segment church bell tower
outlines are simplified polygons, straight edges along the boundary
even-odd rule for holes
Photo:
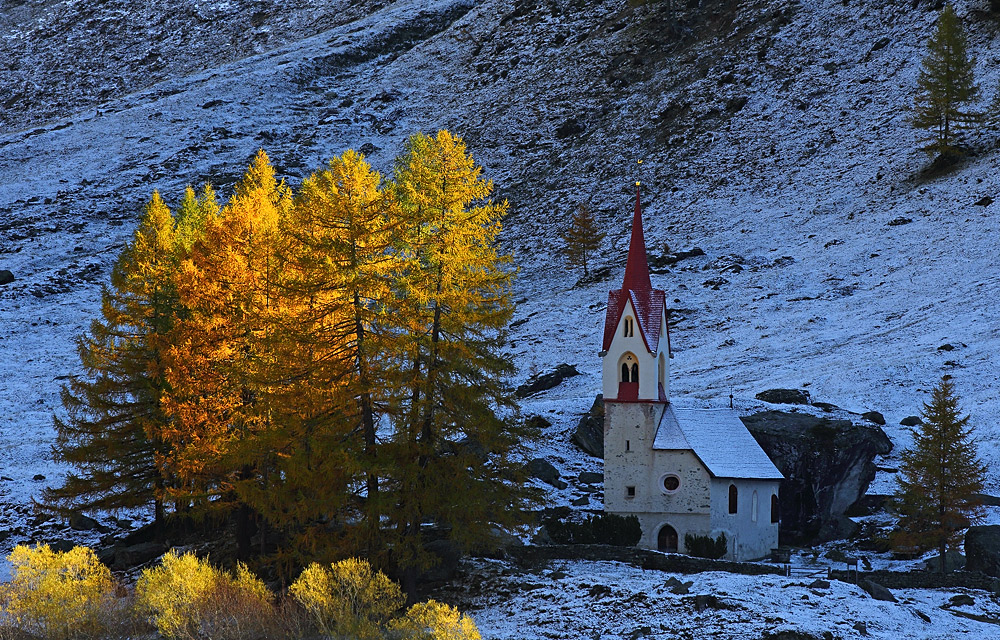
[[[606,402],[650,402],[666,404],[669,400],[669,331],[666,314],[664,291],[652,287],[648,268],[642,223],[639,183],[637,181],[635,205],[628,254],[622,288],[609,291],[602,349],[603,394]]]

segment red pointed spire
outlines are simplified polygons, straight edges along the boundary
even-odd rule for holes
[[[623,286],[623,290],[647,292],[652,289],[647,260],[642,223],[639,183],[637,181],[635,207],[629,248]]]

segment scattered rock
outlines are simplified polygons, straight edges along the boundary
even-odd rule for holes
[[[647,255],[647,261],[651,270],[655,273],[661,272],[668,267],[672,266],[681,261],[690,258],[704,256],[705,254],[701,248],[695,247],[690,250],[674,253],[666,252],[660,256],[655,256]]]
[[[928,623],[932,622],[931,621],[931,618],[926,614],[919,610],[915,609],[913,610],[914,614],[924,621]]]
[[[870,411],[862,414],[862,418],[877,425],[882,426],[886,424],[884,416],[880,412],[876,411]]]
[[[630,640],[635,640],[641,637],[646,637],[652,635],[652,630],[650,626],[643,626],[632,631],[629,635]]]
[[[167,546],[161,542],[145,542],[122,547],[113,548],[111,551],[112,561],[112,569],[119,570],[131,569],[145,564],[158,558],[167,551]]]
[[[756,394],[756,399],[773,404],[799,404],[806,405],[810,403],[809,392],[803,389],[779,389],[781,388],[762,391]]]
[[[604,585],[594,585],[589,589],[588,595],[593,598],[600,598],[611,594],[611,589]]]
[[[11,271],[7,270],[0,270],[0,285],[4,285],[9,284],[15,281],[15,279]]]
[[[859,586],[875,600],[891,602],[897,602],[896,599],[888,589],[878,584],[866,579],[864,579],[859,582]]]
[[[1000,577],[1000,525],[989,525],[985,526],[971,526],[966,533],[964,549],[966,556],[965,571],[975,571],[996,577]]]
[[[712,278],[705,281],[702,284],[703,287],[710,287],[714,290],[718,290],[720,287],[729,283],[729,281],[724,278],[719,277],[715,278]]]
[[[922,419],[917,416],[907,416],[901,420],[899,424],[903,426],[912,427],[922,424]]]
[[[13,481],[13,478],[12,478],[8,476],[0,476],[0,481]]]
[[[949,352],[955,350],[956,346],[949,343],[946,343],[941,345],[936,349],[939,351]]]
[[[908,224],[912,223],[912,219],[900,216],[889,221],[887,226],[899,226]]]
[[[853,627],[862,636],[868,636],[867,625],[865,621],[859,621],[854,624]]]
[[[535,458],[528,463],[526,468],[530,476],[538,479],[558,489],[563,489],[569,486],[565,482],[560,480],[560,474],[553,464],[542,458]]]
[[[4,530],[0,530],[0,542],[2,542],[8,539],[12,535],[10,531]]]
[[[986,506],[1000,506],[1000,497],[979,493],[981,494],[975,494],[975,496],[980,502],[982,504]]]
[[[444,582],[454,577],[461,559],[461,550],[453,541],[443,539],[428,541],[424,546],[424,550],[435,556],[439,561],[420,575],[419,581],[435,583]]]
[[[47,543],[49,547],[52,551],[63,553],[70,551],[78,545],[70,541],[62,539],[56,539],[48,542]]]
[[[694,604],[696,611],[700,612],[706,609],[727,610],[732,610],[736,607],[728,603],[711,594],[699,594],[694,597]]]
[[[984,196],[973,204],[976,206],[981,206],[986,207],[990,205],[994,202],[993,198],[989,196]]]
[[[517,536],[494,525],[489,529],[489,536],[491,540],[489,546],[493,549],[509,549],[523,546],[522,540]]]
[[[604,474],[596,472],[581,472],[578,477],[578,478],[581,483],[592,484],[598,484],[603,483],[604,479]]]
[[[588,454],[603,459],[604,455],[604,409],[603,394],[598,394],[588,412],[582,416],[571,438],[572,443]],[[603,473],[601,479],[603,482]]]
[[[966,564],[966,558],[962,553],[956,550],[947,550],[945,554],[945,573],[957,571],[963,569]],[[922,570],[933,572],[940,572],[940,555],[936,555],[923,563]]]
[[[780,486],[779,503],[781,522],[779,532],[779,544],[805,544],[833,539],[852,534],[857,526],[843,514],[865,494],[876,473],[875,456],[890,453],[893,444],[880,427],[852,423],[847,420],[833,420],[805,414],[776,411],[766,411],[742,418],[751,433],[785,477]]]
[[[558,139],[563,139],[579,135],[586,131],[586,126],[575,118],[570,118],[565,121],[556,129],[555,134]]]
[[[675,577],[672,577],[666,581],[664,586],[671,591],[671,593],[678,595],[687,595],[691,586],[693,585],[693,581],[682,582]]]
[[[819,408],[828,413],[841,409],[836,405],[831,403],[823,402],[812,402],[812,406]]]
[[[564,578],[568,575],[562,571],[556,570],[549,573],[547,577],[553,580],[559,580]]]
[[[73,530],[82,531],[90,531],[96,529],[103,528],[98,521],[81,513],[75,512],[69,516],[69,525]]]
[[[46,480],[46,476],[42,474],[35,474],[32,479],[34,481],[42,481]]]
[[[816,579],[811,583],[807,586],[811,589],[821,589],[825,590],[830,588],[830,582],[826,580],[820,579]]]
[[[533,377],[527,382],[516,389],[515,394],[518,398],[524,398],[536,393],[553,388],[562,382],[564,379],[578,375],[579,373],[574,366],[564,363],[559,365],[551,372]]]
[[[589,503],[589,496],[582,496],[582,497],[572,500],[571,503],[572,506],[587,506]]]
[[[526,426],[530,429],[541,430],[551,426],[551,422],[543,416],[537,415],[531,415],[526,421]]]
[[[971,596],[967,594],[958,594],[950,598],[947,606],[971,606],[975,605],[975,599]]]

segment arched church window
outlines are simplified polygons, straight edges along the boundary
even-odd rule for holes
[[[772,494],[770,504],[771,511],[770,518],[771,523],[779,523],[779,508],[778,497],[776,494]]]
[[[758,500],[758,495],[756,491],[752,492],[751,507],[751,522],[757,522]]]
[[[734,483],[729,486],[728,501],[728,510],[729,514],[736,514],[738,509],[738,492],[737,488]]]
[[[631,369],[631,382],[639,382],[638,367],[637,363],[633,363]]]
[[[629,365],[626,363],[622,363],[622,382],[629,382]]]
[[[624,337],[633,337],[634,333],[634,329],[633,318],[629,317],[626,317],[624,323]]]

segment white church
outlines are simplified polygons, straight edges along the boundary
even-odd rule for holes
[[[778,490],[782,475],[731,409],[696,409],[676,407],[669,399],[669,331],[664,291],[652,288],[646,255],[638,188],[623,287],[609,292],[602,350],[605,415],[604,438],[605,462],[605,512],[637,516],[643,530],[639,546],[673,552],[685,552],[685,534],[716,536],[724,532],[728,541],[728,560],[761,559],[778,546]]]

